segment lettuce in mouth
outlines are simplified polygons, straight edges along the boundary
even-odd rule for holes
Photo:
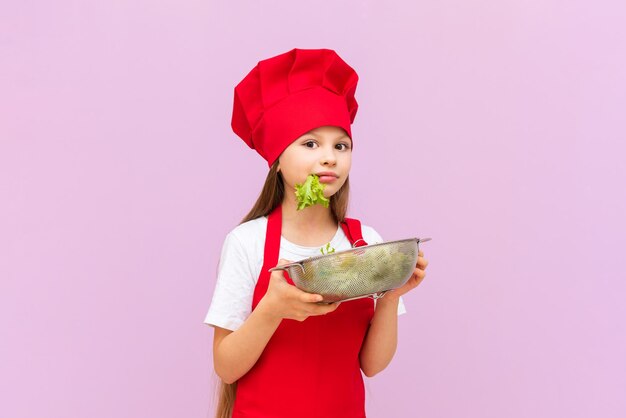
[[[319,177],[314,174],[310,174],[307,178],[304,184],[295,184],[296,190],[295,192],[297,200],[297,210],[301,210],[307,207],[317,204],[321,204],[325,207],[329,207],[329,199],[323,196],[323,191],[326,185],[319,182]]]

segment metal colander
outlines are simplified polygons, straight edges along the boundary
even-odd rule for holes
[[[324,299],[319,303],[328,303],[351,300],[366,297],[377,299],[383,296],[387,291],[395,289],[405,284],[412,275],[416,266],[420,243],[432,238],[411,238],[363,246],[319,256],[312,257],[269,269],[269,271],[286,270],[296,286],[305,292],[323,295]]]

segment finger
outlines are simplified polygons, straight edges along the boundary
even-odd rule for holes
[[[423,269],[428,265],[428,261],[424,258],[422,257],[418,257],[417,263],[417,267],[418,266]]]
[[[292,261],[285,259],[279,259],[277,265],[278,266],[280,266],[288,264],[292,262]]]
[[[285,271],[281,270],[275,270],[271,272],[270,280],[271,278],[276,279],[287,282],[286,281],[285,276],[284,278]]]
[[[417,268],[414,270],[413,277],[414,278],[422,279],[424,278],[426,273],[421,269]]]
[[[329,313],[334,311],[340,306],[341,302],[334,302],[328,306],[328,309],[326,313]]]
[[[318,294],[313,294],[305,292],[301,292],[301,294],[299,298],[302,302],[310,303],[314,303],[319,302],[323,300],[323,296]]]
[[[332,312],[337,309],[341,302],[335,302],[330,304],[322,305],[318,305],[315,309],[313,314],[316,315],[324,315],[329,313]]]

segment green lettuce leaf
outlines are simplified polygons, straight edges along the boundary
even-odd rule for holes
[[[320,252],[324,255],[330,254],[335,252],[335,248],[333,248],[330,244],[330,242],[328,242],[325,248],[326,252],[324,251],[324,247],[320,248]]]
[[[295,192],[298,204],[297,209],[298,211],[315,204],[321,204],[325,207],[329,207],[329,199],[325,198],[323,194],[323,191],[326,185],[319,182],[319,177],[314,174],[310,174],[307,178],[304,184],[295,184],[296,190]]]

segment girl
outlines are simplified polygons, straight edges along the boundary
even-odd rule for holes
[[[332,49],[295,49],[259,62],[235,88],[232,129],[268,162],[269,172],[260,196],[250,212],[226,237],[219,262],[217,283],[211,304],[204,322],[214,328],[213,357],[215,371],[221,379],[217,417],[311,418],[316,417],[365,418],[365,400],[362,373],[370,377],[384,369],[394,356],[397,340],[397,315],[405,312],[401,295],[416,287],[424,278],[427,262],[420,251],[414,274],[404,286],[386,294],[377,302],[368,298],[327,305],[318,304],[322,296],[298,290],[285,271],[268,272],[271,267],[321,254],[319,249],[328,243],[338,251],[383,240],[374,229],[346,216],[353,145],[351,127],[358,107],[354,97],[358,76]],[[295,190],[312,174],[318,175],[329,205],[315,204],[299,211]]]

